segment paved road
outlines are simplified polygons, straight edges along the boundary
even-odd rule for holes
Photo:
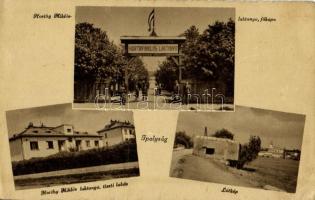
[[[81,174],[97,172],[104,172],[114,170],[121,170],[126,169],[137,168],[139,167],[138,162],[128,162],[126,163],[112,164],[104,165],[89,167],[79,168],[62,170],[47,172],[31,174],[24,175],[14,176],[14,180],[18,180],[32,178],[37,178],[52,177],[68,175]]]

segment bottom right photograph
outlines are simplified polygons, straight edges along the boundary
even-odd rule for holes
[[[235,106],[235,112],[180,112],[178,119],[170,169],[170,176],[177,178],[246,187],[250,187],[283,192],[295,193],[296,190],[300,159],[302,150],[302,143],[305,119],[305,115],[268,110],[241,106]]]

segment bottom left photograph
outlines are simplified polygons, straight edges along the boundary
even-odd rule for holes
[[[6,116],[13,175],[16,190],[46,187],[58,185],[70,184],[139,176],[140,174],[137,149],[135,128],[133,120],[133,113],[130,111],[113,111],[85,110],[73,110],[71,104],[59,104],[57,105],[7,111]]]

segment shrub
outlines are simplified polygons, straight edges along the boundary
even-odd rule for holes
[[[192,148],[193,146],[193,142],[190,136],[189,136],[184,132],[186,131],[178,131],[180,132],[176,132],[175,140],[174,143],[174,147],[175,147],[179,144],[184,145],[186,149],[187,148]]]
[[[261,141],[260,137],[256,136],[251,136],[249,140],[249,143],[244,145],[241,145],[239,160],[237,164],[237,168],[243,168],[245,164],[250,162],[256,159],[261,148]]]
[[[109,147],[105,147],[82,151],[76,152],[61,152],[47,157],[41,158],[32,158],[32,159],[15,162],[12,162],[13,175],[21,175],[25,174],[45,172],[59,170],[76,168],[93,166],[111,164],[138,161],[137,148],[135,140],[131,140]]]

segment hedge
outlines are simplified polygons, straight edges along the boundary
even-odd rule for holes
[[[126,142],[122,143],[109,147],[105,147],[82,151],[76,152],[61,152],[47,157],[41,158],[32,158],[32,159],[15,162],[12,162],[13,176],[19,175],[52,171],[67,169],[86,167],[102,165],[120,163],[138,161],[136,141],[132,140]]]

